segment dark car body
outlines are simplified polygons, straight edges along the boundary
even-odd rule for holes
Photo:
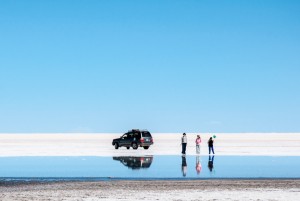
[[[153,156],[142,156],[138,157],[130,156],[122,156],[118,157],[113,157],[113,161],[114,160],[120,161],[123,165],[128,167],[129,168],[134,169],[149,168],[151,165],[153,158]]]
[[[127,147],[128,150],[131,146],[133,149],[137,149],[139,147],[143,147],[144,149],[148,149],[153,143],[153,139],[151,134],[149,131],[145,130],[131,129],[133,130],[131,130],[124,134],[119,138],[113,139],[112,143],[113,147],[114,145],[116,150],[117,149],[120,147]]]

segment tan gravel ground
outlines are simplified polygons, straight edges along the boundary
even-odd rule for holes
[[[62,200],[95,201],[98,200],[129,200],[142,200],[146,201],[153,200],[172,200],[177,201],[194,200],[300,200],[300,180],[205,180],[167,181],[106,181],[84,182],[17,182],[0,182],[0,201],[7,201],[43,200],[45,201]]]

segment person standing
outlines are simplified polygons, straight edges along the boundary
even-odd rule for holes
[[[196,145],[196,153],[199,154],[200,154],[200,147],[201,139],[200,135],[197,135],[197,137],[195,141]]]
[[[214,155],[215,153],[214,154],[214,149],[213,145],[214,141],[213,140],[211,136],[208,142],[209,151],[209,155],[211,152],[211,150]]]
[[[182,154],[184,154],[185,156],[186,152],[187,140],[186,133],[183,133],[183,135],[181,139],[182,150]]]

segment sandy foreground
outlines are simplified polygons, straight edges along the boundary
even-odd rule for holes
[[[115,150],[112,144],[112,139],[120,137],[121,133],[113,134],[89,134],[85,133],[79,134],[73,134],[0,134],[0,157],[11,156],[114,156],[129,155],[133,156],[138,155],[181,155],[181,147],[180,142],[182,134],[178,133],[163,134],[153,133],[154,145],[147,150],[140,148],[137,150],[122,148]],[[215,151],[217,155],[263,155],[268,156],[272,155],[283,156],[300,156],[300,133],[245,133],[235,134],[213,133],[217,136],[215,140]],[[188,142],[187,151],[187,155],[195,155],[195,143],[196,133],[187,133]],[[201,155],[208,155],[207,141],[212,134],[200,134],[202,138]]]
[[[5,201],[42,200],[70,200],[87,201],[106,200],[110,201],[123,200],[145,200],[143,201],[158,200],[186,201],[197,200],[299,200],[300,194],[300,180],[201,180],[193,181],[190,180],[186,181],[111,181],[89,182],[68,182],[46,183],[0,183],[0,200]]]

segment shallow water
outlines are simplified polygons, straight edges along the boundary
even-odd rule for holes
[[[83,180],[126,179],[189,179],[244,178],[254,179],[263,178],[279,179],[288,178],[300,179],[300,157],[286,157],[256,156],[188,156],[184,157],[180,156],[145,156],[139,157],[121,156],[119,157],[4,157],[0,158],[0,180],[8,180],[12,179],[21,180],[31,179],[56,180],[63,179],[70,180],[74,179]]]

